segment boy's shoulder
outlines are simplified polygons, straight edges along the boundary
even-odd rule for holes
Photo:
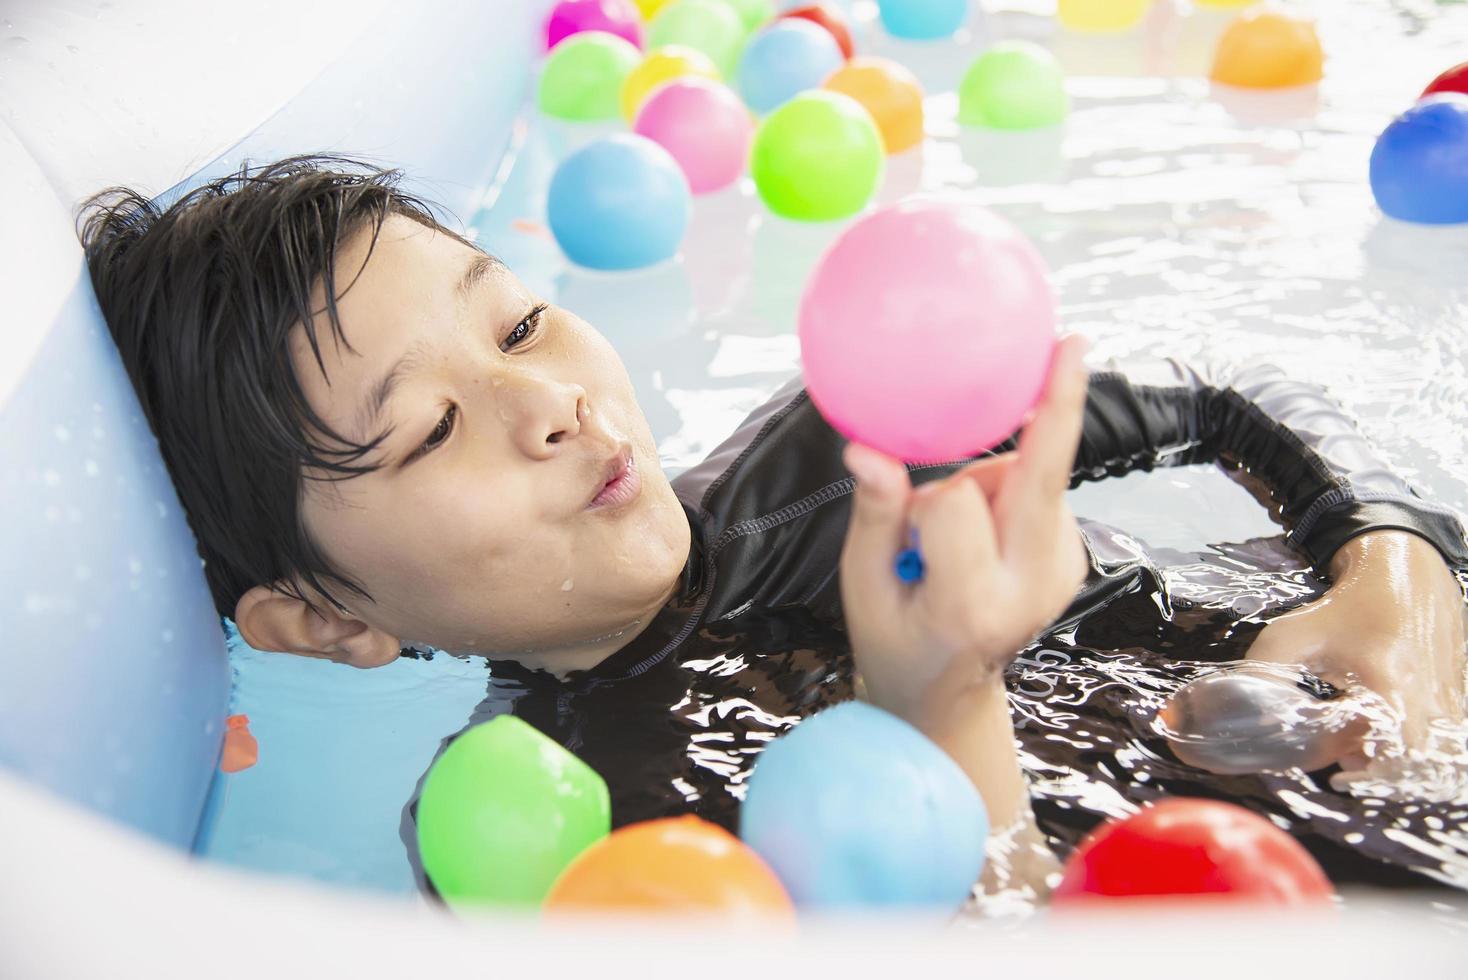
[[[794,376],[744,419],[736,430],[699,463],[671,481],[680,501],[701,516],[715,535],[735,524],[767,516],[847,478],[840,454],[846,440],[831,428],[811,401],[799,375]]]

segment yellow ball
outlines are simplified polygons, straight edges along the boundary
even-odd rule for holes
[[[662,8],[668,4],[672,0],[635,0],[635,1],[645,20],[650,20]]]
[[[674,79],[686,76],[699,76],[719,81],[721,77],[717,68],[708,56],[694,49],[677,45],[669,45],[653,50],[626,78],[621,89],[621,106],[624,117],[630,122],[634,119],[639,108],[655,88]]]
[[[1058,14],[1061,24],[1070,30],[1100,32],[1116,32],[1130,29],[1140,22],[1150,5],[1150,0],[1058,0]]]

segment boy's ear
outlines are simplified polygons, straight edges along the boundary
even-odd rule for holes
[[[235,612],[235,623],[243,639],[253,648],[264,651],[276,651],[327,659],[361,668],[382,666],[397,659],[401,648],[398,639],[339,610],[328,601],[319,601],[314,609],[303,600],[269,586],[255,586],[238,600]]]

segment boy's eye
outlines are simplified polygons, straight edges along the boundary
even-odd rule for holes
[[[541,317],[548,308],[546,304],[539,304],[524,317],[509,334],[501,346],[501,351],[506,351],[522,342],[538,328]]]
[[[431,433],[409,459],[409,462],[436,448],[446,440],[452,431],[457,413],[457,406],[450,405]]]

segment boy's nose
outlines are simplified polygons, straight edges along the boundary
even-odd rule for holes
[[[519,418],[510,418],[512,438],[526,455],[538,459],[549,458],[557,453],[557,444],[580,435],[582,421],[589,417],[591,411],[585,390],[581,385],[547,379],[522,379],[508,399],[517,403]]]

